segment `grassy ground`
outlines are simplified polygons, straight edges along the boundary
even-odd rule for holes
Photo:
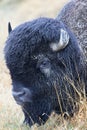
[[[62,117],[58,116],[53,113],[45,125],[37,128],[36,125],[34,127],[30,128],[22,124],[24,117],[24,116],[21,110],[20,106],[16,105],[16,104],[11,94],[11,81],[9,73],[5,65],[3,51],[4,43],[6,39],[8,34],[7,28],[7,24],[10,20],[11,21],[13,28],[19,24],[25,21],[31,20],[40,16],[56,17],[58,13],[58,12],[68,0],[62,0],[60,1],[56,0],[50,1],[52,0],[36,0],[38,1],[32,0],[0,0],[0,130],[87,130],[87,102],[83,99],[80,103],[80,109],[78,113],[74,115],[74,117],[65,121]]]

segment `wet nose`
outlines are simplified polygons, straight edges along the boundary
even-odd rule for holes
[[[25,88],[21,89],[23,90],[17,91],[12,90],[12,94],[17,103],[17,104],[21,105],[25,103],[26,102],[31,102],[31,94],[29,90]]]

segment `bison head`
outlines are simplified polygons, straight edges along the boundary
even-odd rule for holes
[[[63,23],[54,19],[48,18],[39,18],[30,22],[27,22],[17,27],[13,30],[11,28],[10,23],[9,26],[10,33],[6,42],[5,51],[5,55],[6,63],[10,71],[13,86],[12,91],[13,96],[17,103],[22,106],[23,111],[25,115],[25,122],[30,124],[31,126],[34,122],[35,123],[41,124],[41,122],[45,122],[48,118],[52,111],[59,113],[64,111],[64,112],[68,111],[70,113],[74,112],[73,111],[73,104],[75,104],[71,101],[74,100],[77,93],[76,89],[78,92],[81,88],[77,82],[79,82],[79,76],[82,80],[83,79],[84,71],[84,58],[79,44],[77,43],[75,38],[71,32],[65,27]],[[71,81],[73,81],[73,84],[77,86],[75,90],[71,82]]]

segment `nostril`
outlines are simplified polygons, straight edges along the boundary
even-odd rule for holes
[[[22,91],[19,95],[20,97],[25,95],[26,94],[25,90],[23,93]]]
[[[19,92],[15,92],[13,91],[12,93],[14,97],[21,97],[25,95],[27,93],[25,91]]]

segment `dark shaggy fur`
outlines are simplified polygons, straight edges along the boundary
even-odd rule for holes
[[[20,89],[27,88],[30,94],[29,101],[31,98],[31,102],[25,101],[22,106],[23,111],[25,116],[25,122],[32,126],[33,123],[37,123],[40,124],[45,122],[48,118],[52,111],[54,111],[57,113],[68,112],[71,116],[75,110],[75,103],[79,100],[80,96],[80,92],[83,96],[84,94],[85,85],[84,87],[83,83],[85,83],[85,63],[83,54],[80,46],[77,42],[73,34],[66,28],[70,36],[69,43],[65,48],[57,52],[52,51],[49,44],[53,43],[58,42],[60,37],[60,30],[61,28],[65,28],[63,24],[63,23],[60,22],[56,20],[48,18],[40,18],[29,22],[27,22],[15,28],[10,34],[6,42],[5,51],[5,55],[6,63],[10,71],[11,76],[13,85],[13,91],[20,91]],[[50,72],[48,76],[45,72],[44,74],[44,69],[46,70],[50,70]]]
[[[59,20],[63,21],[70,29],[75,34],[79,44],[81,45],[84,51],[86,58],[87,61],[87,0],[70,0],[64,7],[60,12],[57,18]]]

